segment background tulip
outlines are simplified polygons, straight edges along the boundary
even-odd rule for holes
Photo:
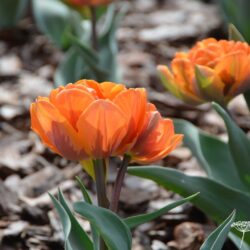
[[[250,48],[248,43],[223,40],[218,41],[212,37],[199,42],[187,53],[177,53],[171,64],[171,70],[167,67],[162,65],[158,66],[162,80],[164,84],[172,94],[186,102],[192,104],[199,104],[211,101],[215,101],[224,106],[235,96],[246,91],[250,88]]]

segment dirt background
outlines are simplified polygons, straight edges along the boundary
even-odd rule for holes
[[[74,201],[81,199],[81,194],[73,179],[77,175],[81,177],[95,199],[95,189],[93,183],[81,169],[79,164],[65,160],[48,150],[34,133],[30,131],[29,105],[38,96],[46,96],[53,87],[53,75],[58,64],[63,58],[63,53],[54,47],[48,39],[39,32],[32,17],[28,15],[20,22],[16,28],[0,31],[0,217],[0,250],[23,250],[27,249],[38,250],[58,250],[63,249],[63,236],[58,218],[47,193],[56,194],[59,185],[68,199]],[[222,16],[217,6],[209,1],[181,0],[136,0],[127,2],[128,12],[118,32],[119,50],[118,58],[123,74],[123,82],[129,87],[145,87],[148,91],[149,98],[158,108],[163,116],[187,119],[201,128],[209,132],[226,138],[225,128],[222,121],[207,104],[196,108],[187,106],[170,95],[162,86],[158,77],[156,69],[156,64],[167,64],[178,50],[186,50],[198,40],[210,36],[218,38],[226,37],[226,33],[222,23]],[[194,250],[198,249],[207,235],[216,226],[201,211],[190,204],[176,208],[157,220],[138,227],[133,233],[133,250]],[[151,181],[138,179],[127,175],[121,195],[120,210],[121,217],[154,210],[174,201],[180,197],[172,192],[161,189]],[[205,175],[188,148],[181,146],[158,164],[177,168],[191,175]],[[231,103],[229,108],[242,128],[247,132],[250,128],[249,115],[242,97],[238,97]],[[115,176],[115,169],[112,165],[108,182],[110,192]],[[231,243],[227,242],[223,249],[236,249]],[[79,219],[86,230],[90,230],[88,223]]]

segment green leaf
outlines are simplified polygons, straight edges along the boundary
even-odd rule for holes
[[[54,81],[56,86],[64,85],[71,82],[74,82],[82,78],[83,78],[84,75],[87,76],[88,68],[85,61],[83,60],[85,59],[80,56],[79,57],[79,53],[76,47],[73,46],[66,52],[63,60],[59,65],[56,70],[54,77]]]
[[[217,2],[219,2],[221,9],[227,22],[230,23],[234,24],[246,40],[246,41],[250,42],[250,32],[249,28],[250,20],[249,12],[250,6],[250,1],[246,0],[229,0],[231,1],[225,0],[220,0]]]
[[[250,142],[246,135],[235,123],[231,118],[229,115],[222,107],[215,103],[213,103],[213,107],[222,118],[224,121],[227,128],[227,130],[229,138],[229,143],[228,141],[230,151],[234,162],[237,167],[239,175],[242,181],[248,188],[249,191],[250,189],[250,168],[249,164],[250,160]]]
[[[246,42],[243,36],[242,35],[235,26],[236,25],[230,24],[229,25],[229,39],[235,41],[237,41]]]
[[[74,34],[75,30],[79,28],[74,27],[76,24],[80,26],[81,21],[78,16],[78,22],[76,22],[77,14],[69,9],[68,7],[61,2],[57,0],[33,0],[33,8],[35,19],[36,19],[36,23],[41,31],[47,35],[57,46],[64,49],[69,47],[70,43],[70,39],[69,34],[72,33]]]
[[[21,0],[23,1],[17,0],[1,0],[0,3],[0,28],[6,28],[10,27],[15,26],[20,19],[23,15],[28,3],[28,0]]]
[[[191,200],[196,197],[199,193],[197,193],[188,197],[172,203],[167,205],[164,207],[154,212],[151,212],[151,213],[134,216],[124,219],[125,223],[127,224],[129,228],[133,228],[140,225],[155,219],[166,213],[172,209],[173,209]]]
[[[88,203],[88,204],[92,204],[92,201],[90,196],[86,188],[83,183],[80,179],[79,177],[76,177],[77,182],[82,192],[84,199],[84,201]],[[99,249],[99,236],[97,231],[93,226],[91,223],[91,230],[93,239],[94,249],[97,250]]]
[[[87,219],[96,228],[110,250],[131,250],[131,244],[132,240],[130,231],[126,224],[114,213],[109,210],[91,205],[85,202],[75,202],[74,205],[74,210],[81,215]]]
[[[84,199],[84,201],[90,204],[92,204],[92,201],[90,196],[86,188],[81,180],[77,175],[76,178],[76,179],[79,186],[83,195]]]
[[[89,238],[87,234],[82,228],[72,213],[67,204],[64,197],[60,190],[59,189],[58,195],[59,199],[59,203],[51,194],[50,196],[60,216],[62,223],[64,231],[65,239],[65,244],[67,248],[67,249],[74,250],[93,250],[93,244]]]
[[[238,210],[236,218],[238,220],[250,220],[249,208],[250,206],[250,194],[242,192],[216,182],[207,178],[202,177],[188,176],[179,171],[173,169],[155,166],[151,166],[143,167],[131,167],[128,169],[128,173],[133,175],[152,180],[167,189],[169,189],[185,197],[197,192],[201,194],[191,201],[210,217],[216,221],[217,223],[221,223],[226,216],[234,209]],[[250,238],[249,236],[245,238],[250,243]]]
[[[241,190],[249,190],[242,182],[239,176],[238,169],[233,160],[230,151],[228,144],[222,141],[217,138],[206,133],[199,129],[189,122],[177,118],[174,122],[176,132],[179,133],[184,134],[184,144],[190,148],[193,154],[198,160],[201,166],[206,172],[210,178],[230,187],[235,188]]]
[[[215,230],[211,233],[201,247],[200,250],[221,250],[228,236],[228,234],[231,228],[231,225],[234,221],[235,217],[235,211],[233,211],[227,219]]]
[[[105,19],[105,22],[102,28],[102,32],[99,39],[99,52],[100,64],[108,73],[107,79],[110,81],[119,82],[121,77],[120,78],[120,74],[117,62],[117,57],[118,49],[116,36],[116,32],[123,17],[124,17],[126,10],[126,5],[119,11],[117,11],[114,4],[111,4],[108,8]]]
[[[68,250],[73,250],[70,245],[68,240],[71,229],[71,223],[69,217],[67,213],[63,207],[53,195],[49,194],[50,197],[58,213],[62,224],[65,240],[65,249]]]
[[[250,245],[245,242],[242,242],[242,235],[240,236],[233,234],[235,233],[230,232],[229,235],[229,237],[236,246],[241,250],[248,250],[250,249]]]

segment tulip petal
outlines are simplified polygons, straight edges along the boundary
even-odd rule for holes
[[[58,151],[55,147],[51,142],[45,133],[38,120],[37,116],[36,107],[36,103],[32,103],[30,107],[31,123],[31,129],[39,135],[44,144],[45,144],[53,151],[57,153],[58,153]]]
[[[174,149],[181,140],[183,136],[181,135],[176,135],[174,132],[174,126],[172,120],[168,119],[162,119],[158,112],[152,112],[147,123],[148,125],[141,135],[136,144],[132,150],[132,156],[133,160],[139,163],[147,163],[155,161],[160,159],[164,157]]]
[[[128,123],[127,133],[126,136],[121,144],[123,145],[121,145],[123,149],[119,149],[121,150],[125,150],[125,148],[135,140],[137,136],[141,131],[144,124],[147,106],[147,98],[145,89],[139,88],[135,89],[131,89],[122,92],[118,95],[116,97],[113,101],[117,106],[119,106],[124,113],[127,117]]]
[[[224,100],[224,94],[223,92],[225,85],[221,80],[219,76],[214,72],[216,71],[208,67],[199,65],[196,65],[195,68],[196,82],[198,90],[200,94],[204,99],[218,102],[223,104]]]
[[[158,65],[157,68],[160,74],[160,76],[165,87],[174,95],[178,98],[181,98],[180,91],[177,84],[175,82],[173,74],[172,74],[167,66],[163,65]]]
[[[53,104],[51,104],[47,98],[40,98],[34,105],[34,109],[36,113],[36,117],[41,129],[42,129],[43,133],[48,139],[50,143],[56,148],[58,153],[59,153],[66,158],[70,160],[82,160],[88,157],[83,150],[80,141],[76,132],[66,119],[60,113]]]
[[[90,158],[98,159],[107,157],[113,154],[117,148],[124,137],[127,131],[127,120],[125,115],[120,108],[108,100],[104,100],[100,99],[92,103],[79,118],[77,123],[77,127],[79,132],[79,136],[84,140],[85,146],[86,151],[93,157]]]
[[[100,88],[105,99],[113,100],[119,93],[126,89],[124,85],[120,84],[118,84],[110,82],[104,82],[100,84]]]
[[[220,76],[221,80],[225,83],[224,94],[225,96],[228,95],[232,97],[236,95],[240,92],[242,91],[243,86],[241,86],[242,84],[246,79],[249,75],[249,66],[250,60],[248,56],[246,56],[246,54],[242,52],[235,52],[237,53],[232,53],[226,56],[219,62],[215,68],[216,73]]]
[[[63,90],[56,96],[54,104],[56,107],[64,117],[66,117],[70,124],[75,128],[76,128],[76,124],[79,117],[84,110],[88,107],[90,103],[91,103],[96,100],[95,99],[91,94],[86,91],[81,90],[77,88],[73,88],[75,89],[65,89]]]

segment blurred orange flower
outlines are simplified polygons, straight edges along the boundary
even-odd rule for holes
[[[64,0],[65,2],[74,6],[93,6],[104,5],[108,4],[113,0]]]
[[[190,104],[199,104],[211,101],[215,101],[225,106],[232,98],[250,88],[250,47],[247,43],[223,40],[218,41],[212,37],[199,42],[187,53],[183,52],[177,53],[171,64],[171,71],[167,66],[159,65],[158,68],[163,82],[169,91],[177,97]]]
[[[121,156],[126,153],[130,154],[135,161],[140,162],[151,162],[165,157],[170,151],[174,149],[181,140],[182,135],[175,135],[172,121],[167,119],[163,119],[153,105],[148,103],[145,89],[142,88],[128,89],[123,85],[109,82],[98,83],[91,80],[81,80],[72,84],[52,90],[49,97],[38,97],[36,101],[32,103],[30,108],[31,118],[31,127],[41,138],[43,142],[55,152],[70,160],[80,160],[105,158],[111,156]]]

